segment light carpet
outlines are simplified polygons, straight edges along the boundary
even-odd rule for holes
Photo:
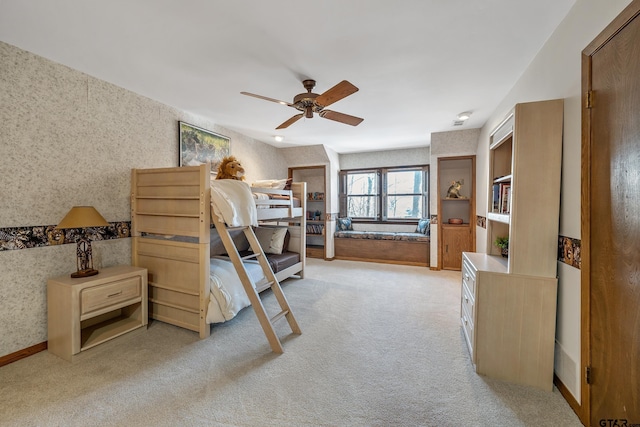
[[[288,279],[282,286],[304,334],[294,336],[283,319],[276,326],[286,352],[281,355],[272,353],[251,308],[245,309],[232,321],[212,327],[211,337],[200,341],[196,333],[159,322],[152,322],[147,329],[125,335],[81,354],[72,364],[44,351],[0,369],[0,425],[5,426],[560,426],[581,426],[577,417],[557,390],[550,392],[493,380],[476,374],[472,369],[459,324],[460,292],[460,272],[433,272],[425,268],[341,261],[325,261],[309,259],[305,279]],[[266,307],[275,311],[275,298],[268,291],[264,297]]]

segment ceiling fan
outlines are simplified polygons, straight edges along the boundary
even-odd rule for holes
[[[316,84],[316,80],[307,79],[302,82],[307,92],[296,95],[291,103],[247,92],[241,92],[241,94],[258,98],[292,107],[302,112],[302,113],[295,115],[277,127],[276,129],[283,129],[288,127],[304,116],[307,118],[313,118],[313,112],[318,113],[320,117],[354,126],[356,126],[364,120],[361,118],[330,110],[324,108],[360,90],[348,81],[344,80],[320,95],[312,92]]]

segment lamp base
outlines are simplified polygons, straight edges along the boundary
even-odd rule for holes
[[[93,276],[99,274],[98,270],[92,269],[86,269],[84,270],[79,270],[71,274],[72,279],[73,278],[80,278]]]

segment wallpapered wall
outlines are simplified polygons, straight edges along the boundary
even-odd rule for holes
[[[184,121],[231,137],[231,153],[239,157],[246,169],[248,182],[261,178],[285,178],[287,173],[287,164],[278,149],[216,125],[210,121],[162,104],[4,43],[0,42],[0,198],[0,228],[56,225],[73,205],[93,205],[109,222],[130,221],[130,169],[135,168],[178,166],[178,121]],[[47,340],[46,279],[75,271],[75,244],[0,251],[0,357]],[[112,265],[130,263],[130,238],[94,242],[94,264],[98,269]]]
[[[430,203],[432,223],[431,224],[431,237],[430,248],[431,266],[435,268],[438,264],[438,229],[434,217],[437,213],[438,199],[439,195],[437,178],[438,176],[438,158],[442,157],[472,155],[476,155],[480,129],[466,129],[464,130],[432,133],[431,137],[430,182]],[[484,242],[476,240],[476,248],[478,252],[484,252]],[[478,192],[475,199],[478,200]]]

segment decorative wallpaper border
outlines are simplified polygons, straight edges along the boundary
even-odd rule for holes
[[[325,220],[328,221],[336,221],[339,216],[339,213],[326,213],[325,216]]]
[[[486,229],[486,217],[482,216],[476,215],[476,225],[482,228]]]
[[[430,215],[430,224],[433,225],[437,225],[438,223],[437,215]]]
[[[573,238],[562,236],[558,236],[558,260],[564,263],[581,270],[581,240]]]
[[[0,251],[9,250],[15,250],[72,243],[76,243],[79,238],[84,234],[92,241],[107,240],[130,237],[130,233],[131,221],[124,221],[122,222],[114,222],[109,225],[110,226],[59,230],[55,225],[0,228]]]

